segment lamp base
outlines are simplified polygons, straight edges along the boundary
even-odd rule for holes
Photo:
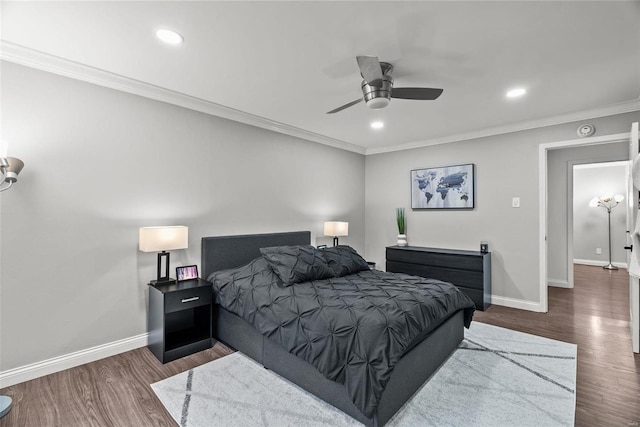
[[[602,267],[603,269],[612,270],[618,270],[619,268],[615,266],[610,263],[609,264]]]
[[[12,399],[10,397],[6,396],[0,396],[0,418],[1,418],[6,414],[8,413],[11,408],[12,403]]]

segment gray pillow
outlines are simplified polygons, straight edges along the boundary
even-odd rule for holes
[[[334,276],[333,272],[329,267],[326,261],[318,250],[309,245],[303,245],[299,246],[282,246],[262,248],[260,250],[261,254],[267,261],[276,274],[281,278],[283,286],[288,286],[298,283],[329,278]]]
[[[352,247],[345,245],[339,245],[337,246],[320,250],[321,253],[336,277],[340,277],[351,274],[370,269],[367,263]]]

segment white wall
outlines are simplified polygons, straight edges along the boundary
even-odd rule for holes
[[[0,372],[147,332],[147,282],[155,277],[156,254],[137,251],[138,227],[154,225],[189,225],[189,249],[171,252],[172,266],[200,263],[200,240],[201,236],[281,231],[310,230],[317,244],[332,242],[321,234],[324,220],[350,221],[350,235],[340,240],[362,252],[364,248],[364,156],[320,145],[10,63],[2,62],[1,137],[9,142],[9,155],[21,158],[26,164],[15,187],[0,196],[2,240],[0,244]]]
[[[581,123],[576,122],[567,124],[398,152],[366,156],[366,257],[384,267],[386,246],[395,244],[397,232],[394,220],[394,207],[407,207],[407,232],[410,245],[477,250],[481,240],[488,240],[492,254],[492,290],[494,302],[539,305],[539,261],[538,145],[544,143],[577,139],[576,130]],[[476,163],[476,208],[471,211],[427,211],[410,209],[410,182],[409,173],[411,169],[460,164]],[[588,121],[596,126],[598,136],[628,132],[632,122],[640,119],[640,113],[629,113]],[[511,208],[512,197],[521,197],[521,208]]]
[[[573,252],[575,260],[595,262],[600,265],[608,264],[608,225],[607,210],[602,207],[589,207],[589,201],[595,196],[614,195],[619,194],[625,196],[625,200],[611,210],[611,232],[612,246],[611,257],[614,264],[626,264],[626,252],[623,248],[626,244],[626,205],[628,166],[628,162],[608,162],[597,164],[576,165],[573,169]],[[602,254],[596,254],[596,248],[601,248]]]
[[[547,167],[548,173],[548,185],[547,204],[548,219],[547,228],[547,282],[551,285],[564,287],[571,286],[569,269],[573,267],[573,259],[568,260],[568,243],[569,219],[572,215],[569,211],[573,208],[571,191],[573,187],[569,184],[572,180],[570,178],[573,172],[572,165],[584,163],[615,161],[628,159],[629,148],[627,142],[577,147],[549,150]],[[626,130],[621,128],[620,132],[629,132],[630,124]],[[597,135],[602,135],[599,131]]]

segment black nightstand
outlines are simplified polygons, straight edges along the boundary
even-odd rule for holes
[[[161,285],[149,285],[149,349],[161,362],[165,363],[196,352],[210,348],[212,344],[212,284],[202,279],[194,279],[180,282]]]

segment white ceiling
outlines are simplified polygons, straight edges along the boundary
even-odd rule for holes
[[[189,100],[204,111],[359,152],[374,153],[571,120],[640,109],[640,1],[482,1],[270,2],[145,1],[137,2],[2,2],[2,58],[79,78],[100,72],[102,81],[111,80],[111,86],[137,93],[135,87],[165,93],[157,99]],[[444,87],[444,94],[436,101],[393,100],[385,110],[370,110],[362,103],[331,116],[324,113],[361,96],[359,72],[355,55],[374,55],[394,65],[395,86]],[[186,40],[180,48],[163,45],[153,35],[157,27],[175,28]],[[516,100],[505,99],[505,91],[516,86],[526,87],[528,95]],[[374,119],[385,122],[384,130],[374,131],[369,125]]]

